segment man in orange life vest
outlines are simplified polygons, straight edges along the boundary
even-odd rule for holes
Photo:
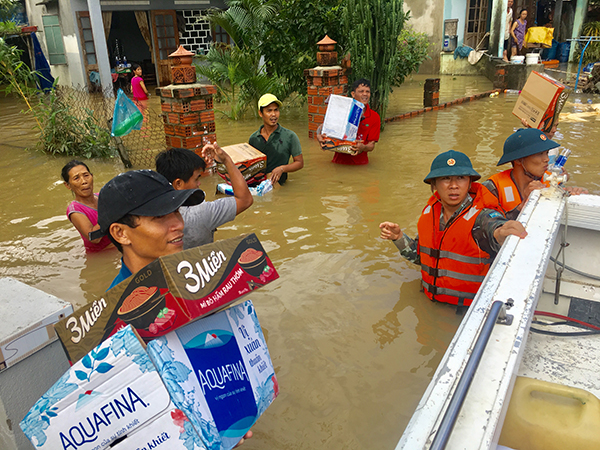
[[[558,143],[548,138],[544,132],[534,128],[519,129],[506,139],[503,150],[503,155],[499,161],[498,166],[511,162],[512,168],[496,174],[492,176],[482,184],[493,194],[498,198],[500,204],[508,219],[516,219],[530,194],[533,190],[548,187],[543,181],[543,177],[549,166],[549,150],[559,147]],[[587,193],[586,189],[575,187],[566,187],[566,191],[573,195]]]
[[[403,256],[410,261],[421,265],[422,284],[429,299],[461,306],[469,306],[486,275],[495,256],[507,236],[514,235],[524,238],[527,234],[522,224],[516,221],[507,221],[502,213],[498,212],[498,201],[489,191],[476,182],[480,177],[465,154],[451,150],[437,156],[432,163],[430,172],[424,180],[435,192],[429,200],[418,222],[418,238],[414,240],[402,233],[398,224],[387,222],[380,223],[381,238],[393,240]]]

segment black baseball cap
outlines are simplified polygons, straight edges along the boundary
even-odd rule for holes
[[[175,190],[165,177],[152,170],[136,170],[119,174],[108,182],[100,191],[98,202],[98,222],[100,229],[89,233],[90,240],[95,240],[107,234],[110,226],[128,214],[152,217],[164,216],[175,211],[181,206],[192,206],[202,203],[206,197],[201,189],[181,190]]]

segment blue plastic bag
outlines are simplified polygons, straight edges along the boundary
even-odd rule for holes
[[[143,115],[131,99],[129,99],[123,91],[119,88],[116,102],[114,107],[112,128],[111,132],[112,136],[118,137],[126,135],[134,129],[140,131],[143,119]]]

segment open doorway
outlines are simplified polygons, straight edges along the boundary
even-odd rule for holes
[[[131,64],[138,63],[142,68],[143,78],[147,86],[156,86],[157,82],[156,73],[156,68],[152,56],[148,16],[148,12],[144,11],[111,11],[110,27],[110,31],[107,35],[107,43],[111,68],[116,69],[118,62],[126,60],[127,63]],[[130,74],[119,74],[118,84],[122,84],[129,89]]]

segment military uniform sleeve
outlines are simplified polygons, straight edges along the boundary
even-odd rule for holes
[[[418,252],[418,235],[416,239],[409,238],[404,232],[401,237],[393,242],[400,252],[401,256],[408,260],[408,261],[418,265],[420,265],[420,256]]]
[[[472,236],[477,243],[480,249],[488,253],[494,257],[502,247],[494,238],[494,231],[503,225],[508,221],[500,212],[489,209],[484,209],[478,216],[472,230]]]

